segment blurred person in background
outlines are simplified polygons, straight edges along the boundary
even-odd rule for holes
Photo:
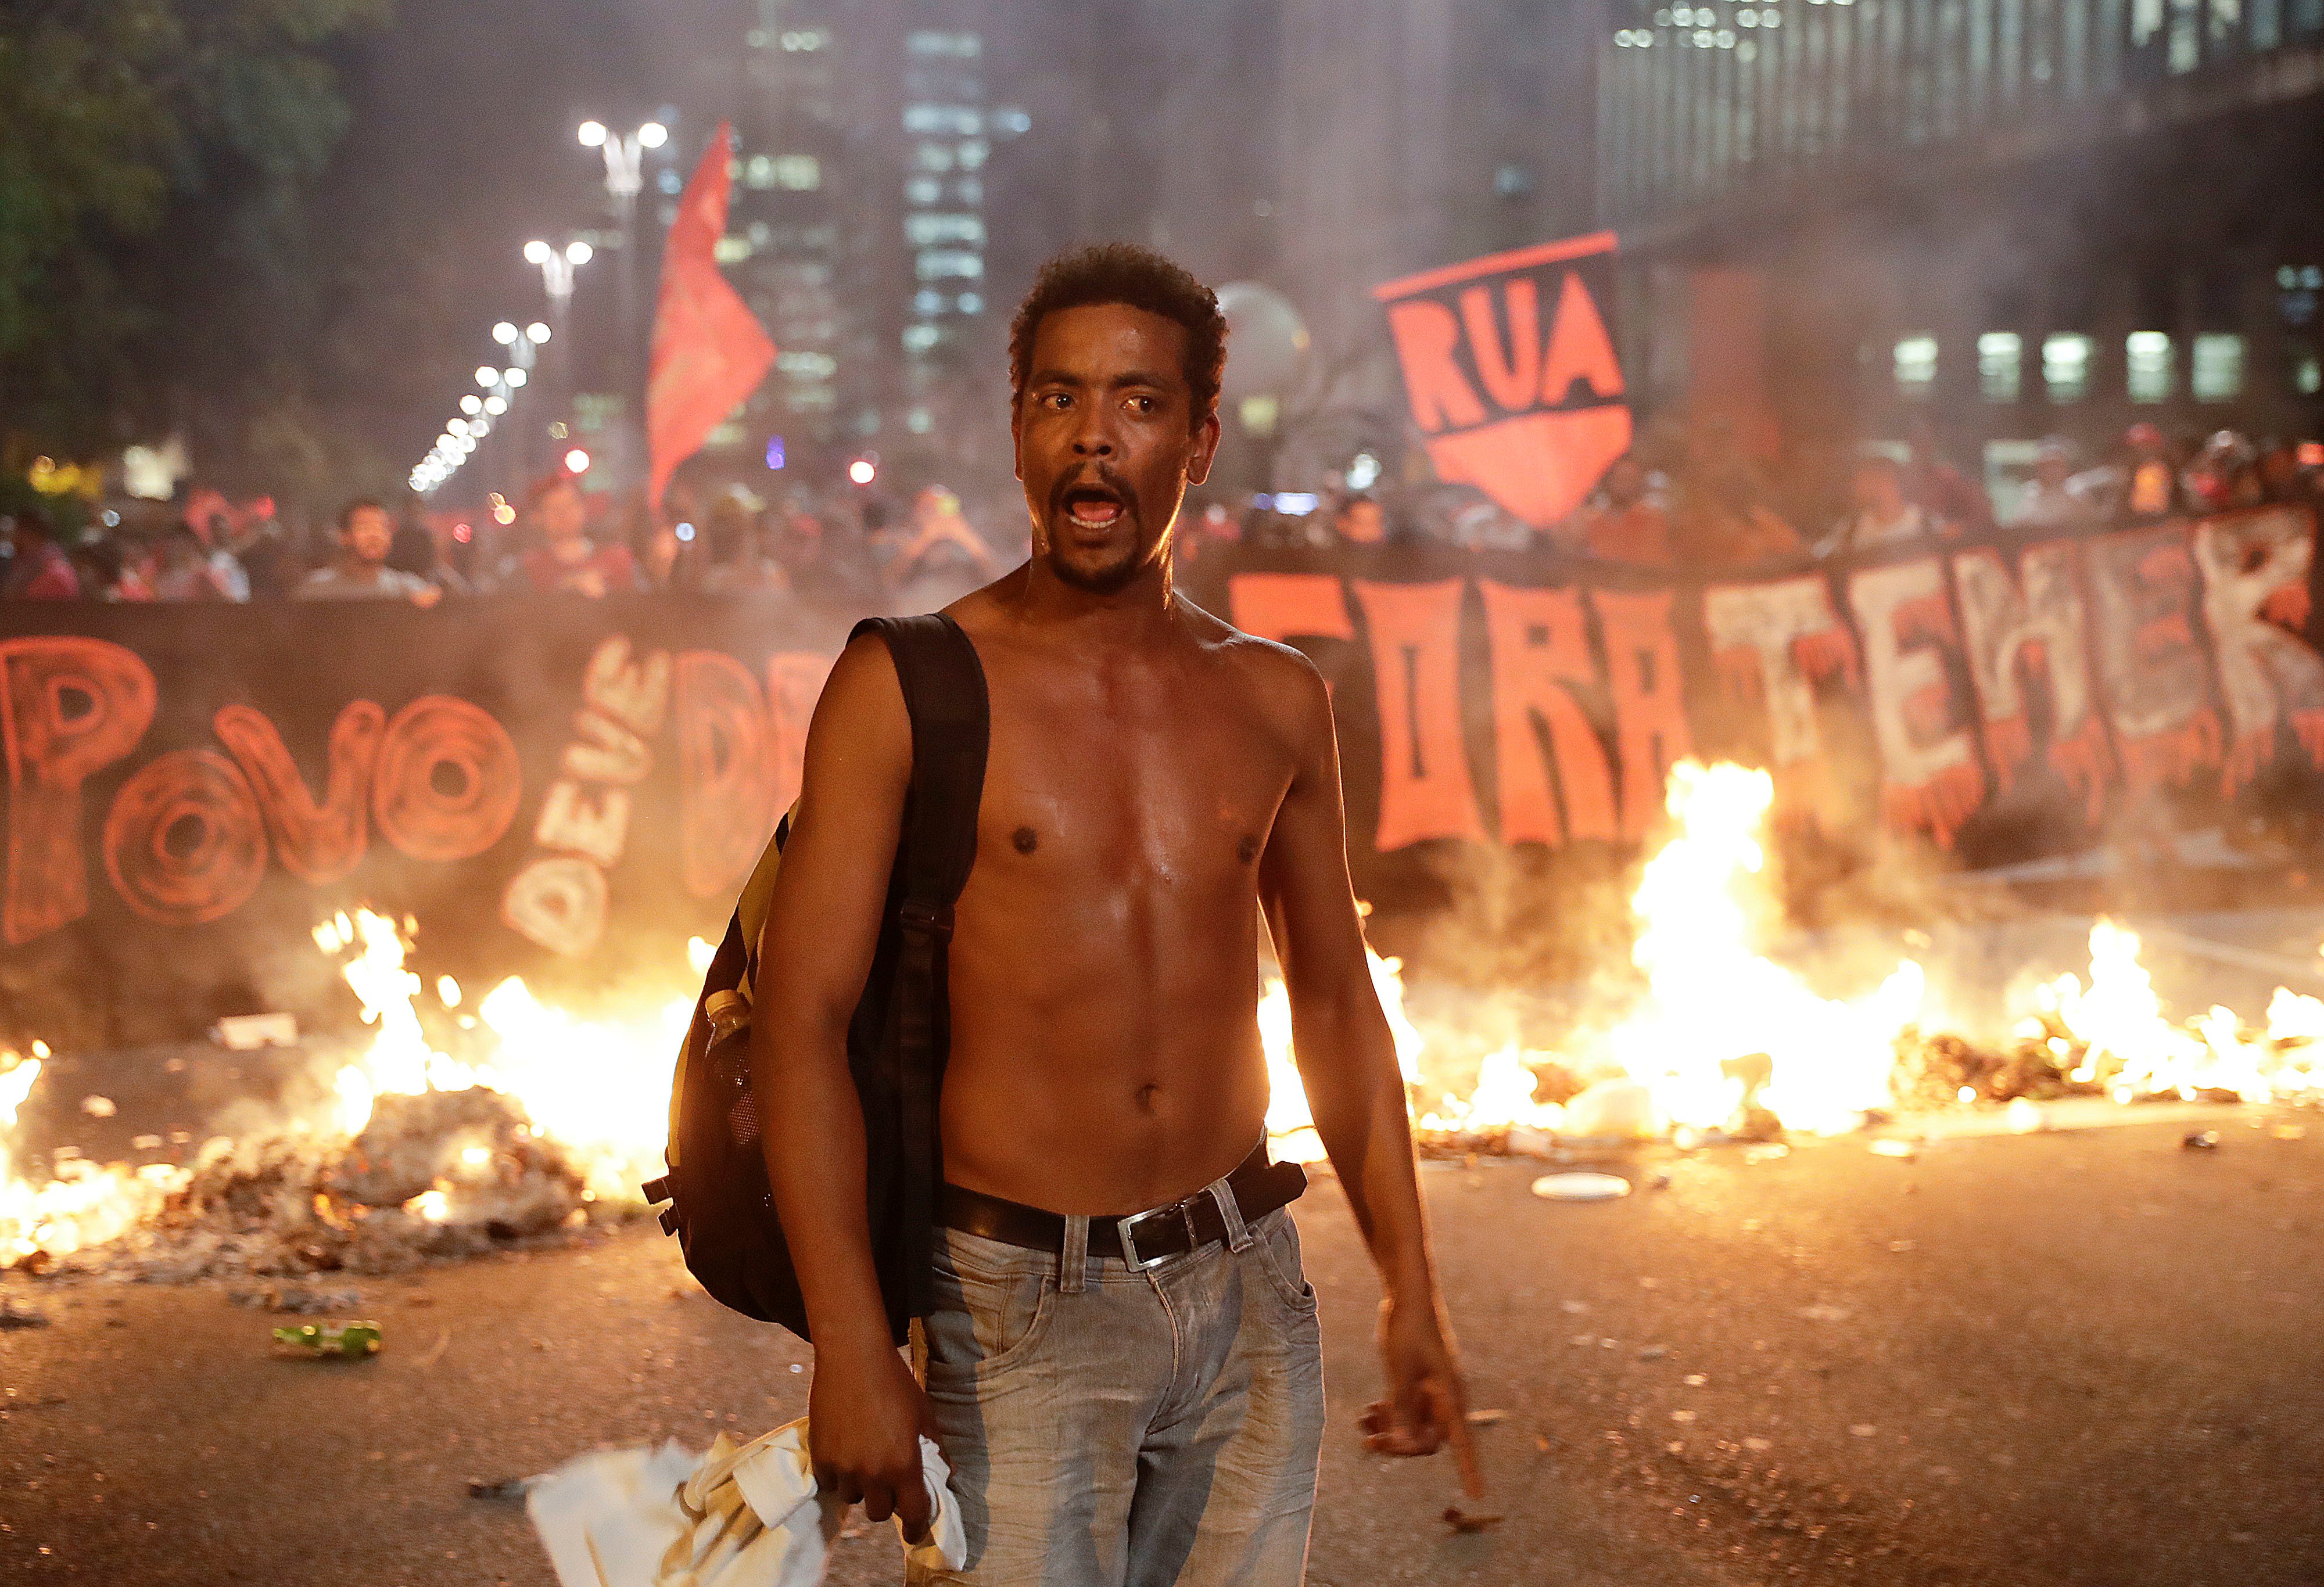
[[[72,549],[71,558],[79,581],[83,598],[118,603],[152,602],[154,594],[115,538],[105,536],[83,541]]]
[[[395,527],[385,560],[387,569],[406,574],[436,588],[442,594],[462,595],[474,593],[466,582],[446,564],[437,535],[426,522],[409,517]]]
[[[28,600],[74,600],[85,593],[71,559],[60,545],[55,520],[47,507],[35,503],[18,508],[13,515],[13,554],[0,577],[0,598]]]
[[[1605,561],[1640,566],[1668,567],[1674,562],[1671,517],[1659,495],[1650,491],[1647,473],[1635,455],[1626,454],[1609,466],[1597,488],[1581,511],[1551,535],[1552,541],[1569,552]]]
[[[900,586],[922,577],[952,574],[982,580],[997,577],[1002,568],[999,558],[962,514],[960,497],[944,485],[931,485],[920,491],[915,499],[908,532],[889,567],[891,582]]]
[[[299,564],[270,497],[253,503],[232,531],[228,548],[238,567],[246,597],[254,600],[287,599],[299,577]]]
[[[1341,543],[1370,546],[1383,544],[1388,537],[1387,517],[1381,503],[1372,494],[1360,492],[1346,497],[1337,507],[1331,519],[1331,527],[1334,537]]]
[[[2094,500],[2077,484],[2072,450],[2061,438],[2052,437],[2043,441],[2037,450],[2033,474],[2025,482],[2007,525],[2013,529],[2040,531],[2076,531],[2098,528],[2104,521]]]
[[[737,494],[728,494],[714,503],[697,541],[684,549],[674,571],[673,586],[710,595],[788,592],[791,584],[780,565],[764,553],[756,513]]]
[[[536,592],[576,594],[592,598],[636,591],[642,586],[638,563],[629,546],[617,540],[601,546],[587,533],[587,503],[576,479],[561,473],[537,484],[527,508],[528,524],[537,542],[516,558],[513,579],[504,579],[503,584]]]
[[[416,574],[390,566],[389,559],[396,531],[387,508],[374,499],[360,498],[349,503],[339,514],[338,555],[331,564],[309,573],[295,590],[293,597],[303,602],[399,598],[426,609],[442,598],[443,589]]]
[[[1852,477],[1852,511],[1818,549],[1819,556],[1909,544],[1916,540],[1933,540],[1941,532],[1941,521],[1929,508],[1907,498],[1904,467],[1893,457],[1875,453],[1858,460]]]
[[[2125,433],[2121,455],[2091,482],[2104,492],[2098,504],[2108,518],[2133,522],[2151,522],[2182,513],[2187,505],[2180,474],[2162,429],[2153,423],[2143,421],[2131,426]]]
[[[1903,469],[1903,488],[1907,500],[1957,532],[1975,533],[1992,528],[1994,520],[1991,505],[1983,488],[1943,455],[1933,422],[1925,415],[1916,415],[1906,429],[1909,460]]]
[[[156,600],[166,602],[210,601],[231,602],[236,599],[231,586],[212,561],[210,551],[195,528],[182,521],[168,525],[155,549],[145,575]]]
[[[2240,432],[2224,429],[2212,434],[2186,470],[2181,487],[2193,509],[2201,512],[2221,512],[2261,505],[2265,498],[2258,470],[2256,450]]]
[[[1213,551],[1240,540],[1241,531],[1224,503],[1213,502],[1204,508],[1175,550],[1179,566],[1189,567]]]

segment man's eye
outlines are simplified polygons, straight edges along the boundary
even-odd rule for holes
[[[1071,402],[1068,393],[1052,392],[1044,397],[1043,401],[1054,411],[1062,411]]]
[[[1156,401],[1152,397],[1140,395],[1130,399],[1130,404],[1135,411],[1142,414],[1148,414],[1155,411]]]

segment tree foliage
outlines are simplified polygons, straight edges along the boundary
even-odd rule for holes
[[[8,0],[0,6],[0,451],[86,456],[141,436],[183,429],[231,459],[297,423],[308,395],[297,389],[295,354],[319,308],[302,202],[346,125],[330,47],[348,28],[382,18],[387,0]]]

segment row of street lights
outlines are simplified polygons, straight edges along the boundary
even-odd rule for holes
[[[493,431],[494,422],[507,413],[517,393],[528,384],[538,347],[550,341],[554,333],[549,325],[536,321],[521,330],[512,322],[502,321],[493,328],[493,339],[508,351],[509,363],[478,364],[474,378],[480,391],[465,393],[458,401],[459,414],[447,423],[430,451],[413,467],[408,483],[420,495],[431,494],[451,477]]]
[[[597,252],[589,242],[576,238],[559,245],[539,237],[524,245],[523,259],[541,271],[549,318],[520,329],[506,320],[494,327],[494,338],[512,352],[508,366],[479,365],[475,373],[482,393],[470,392],[460,399],[461,415],[447,423],[432,449],[410,472],[410,485],[422,495],[435,492],[461,467],[530,377],[538,348],[555,341],[559,370],[570,370],[570,307],[577,272]],[[580,145],[603,152],[605,187],[619,220],[621,266],[618,276],[620,353],[614,374],[621,389],[630,394],[641,385],[633,368],[637,291],[635,212],[647,153],[668,144],[669,131],[660,121],[647,121],[629,134],[616,134],[592,119],[577,128]],[[624,479],[632,470],[632,421],[625,416],[613,433],[613,462]],[[558,410],[570,398],[566,381],[551,379],[547,406]],[[559,439],[566,432],[552,411],[548,429]],[[576,448],[563,458],[568,467],[586,454]]]

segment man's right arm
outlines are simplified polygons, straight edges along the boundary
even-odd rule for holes
[[[846,1033],[876,951],[911,771],[910,721],[886,646],[869,637],[851,644],[836,662],[809,727],[799,799],[760,941],[750,1056],[770,1186],[800,1286],[817,1357],[810,1405],[810,1446],[819,1481],[849,1503],[860,1499],[875,1522],[896,1511],[916,1533],[928,1520],[918,1442],[926,1416],[918,1389],[890,1342],[872,1252],[864,1195],[866,1153],[862,1116],[847,1063]]]

